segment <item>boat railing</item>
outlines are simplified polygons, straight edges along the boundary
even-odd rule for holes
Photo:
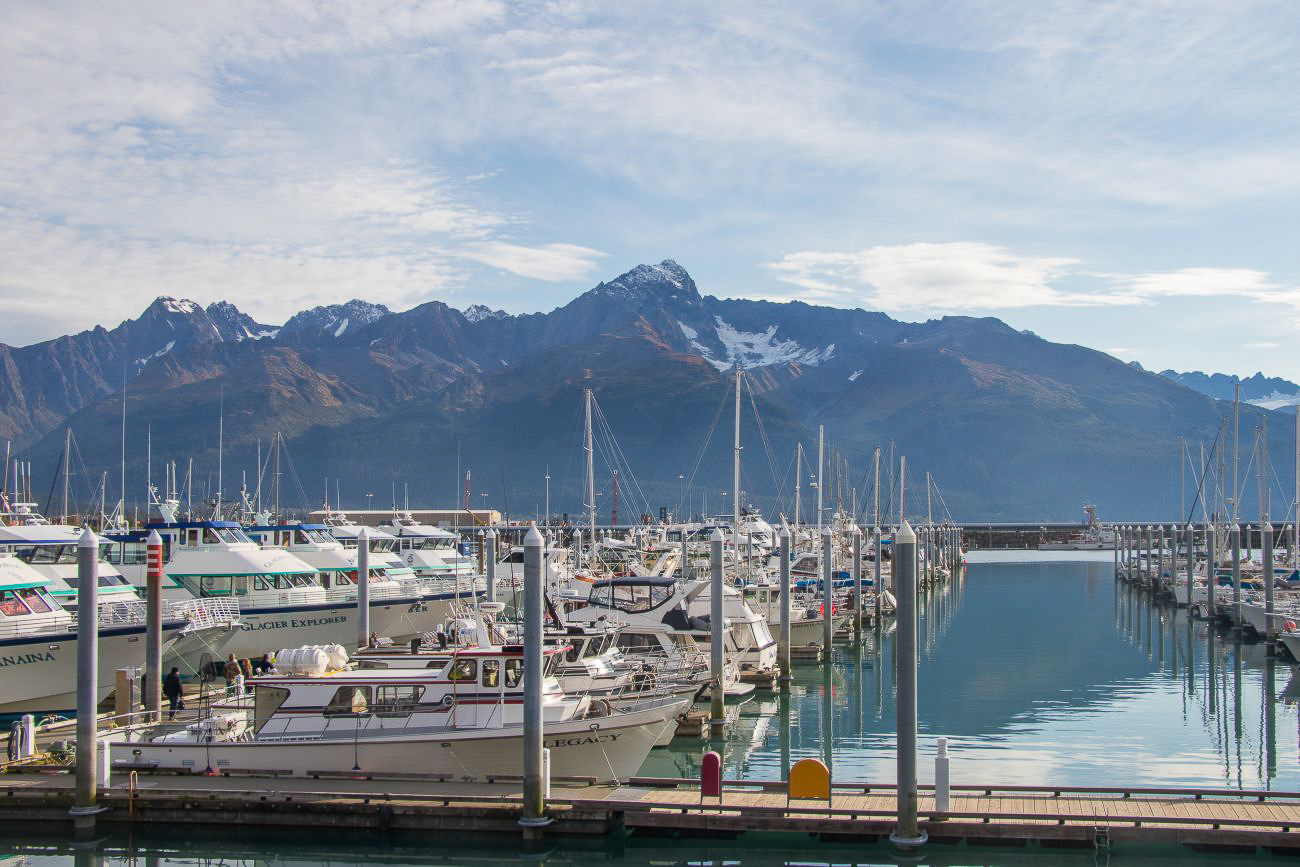
[[[97,619],[100,626],[112,626],[140,624],[145,622],[147,612],[143,602],[131,600],[113,600],[115,601],[100,603],[97,607]],[[74,629],[78,622],[78,611],[74,609],[69,609],[72,619]]]
[[[226,626],[238,621],[240,614],[238,599],[227,597],[212,598],[194,599],[167,603],[164,617],[187,620],[187,628],[192,629]]]

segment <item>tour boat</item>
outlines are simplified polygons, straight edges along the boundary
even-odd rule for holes
[[[371,549],[369,594],[371,632],[399,641],[432,630],[449,618],[454,594],[443,592],[428,592],[406,565],[396,565]],[[247,527],[245,532],[265,548],[277,548],[288,551],[315,569],[330,601],[355,604],[357,595],[358,552],[356,546],[348,547],[333,536],[325,524],[292,523]],[[371,547],[391,542],[390,538],[375,540]]]
[[[75,611],[68,611],[49,594],[50,580],[9,550],[0,550],[0,714],[40,711],[69,711],[76,707],[77,648],[80,635]],[[145,607],[141,602],[118,600],[98,605],[98,644],[97,701],[114,689],[117,669],[142,667],[145,661],[146,635]],[[220,631],[220,624],[192,625],[185,610],[170,609],[163,614],[162,635],[164,653],[181,636],[198,630]]]

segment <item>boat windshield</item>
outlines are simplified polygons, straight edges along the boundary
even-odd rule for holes
[[[609,584],[594,588],[591,593],[591,602],[596,605],[630,613],[644,613],[655,609],[664,604],[675,595],[675,585],[670,583],[662,584]]]

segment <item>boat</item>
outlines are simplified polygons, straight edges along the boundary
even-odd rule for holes
[[[66,609],[50,595],[51,580],[24,561],[12,550],[0,550],[0,714],[75,710],[76,703],[77,648],[81,637],[75,610]],[[145,605],[139,601],[117,600],[97,605],[98,625],[97,701],[104,698],[114,689],[118,669],[143,667],[145,657],[147,623]],[[195,632],[224,632],[226,626],[221,620],[206,620],[189,605],[167,605],[162,621],[162,644],[164,656],[179,638],[192,636]]]
[[[189,726],[159,725],[128,730],[109,749],[112,764],[196,770],[229,768],[286,771],[295,776],[351,772],[419,774],[466,782],[487,782],[496,777],[518,777],[521,772],[523,726],[514,720],[523,702],[523,647],[450,650],[421,668],[344,668],[335,653],[306,648],[277,655],[275,672],[252,678],[253,708],[225,710]],[[544,695],[543,747],[549,750],[551,777],[595,778],[599,782],[620,782],[636,774],[650,751],[687,703],[684,699],[650,702],[629,711],[613,710],[598,702],[584,708],[549,690]]]
[[[451,616],[454,593],[429,591],[410,569],[390,554],[386,557],[373,551],[375,547],[387,548],[394,541],[391,536],[372,530],[379,538],[372,540],[369,572],[370,629],[377,635],[401,641],[436,628]],[[246,534],[265,548],[289,551],[316,570],[328,600],[355,606],[357,594],[358,551],[355,545],[348,547],[332,535],[325,524],[283,523],[246,527]]]
[[[1074,534],[1064,541],[1058,542],[1043,541],[1039,543],[1038,550],[1074,551],[1109,550],[1115,545],[1115,532],[1113,528],[1103,526],[1098,522],[1095,505],[1088,504],[1083,507],[1087,518],[1085,529],[1081,532]]]

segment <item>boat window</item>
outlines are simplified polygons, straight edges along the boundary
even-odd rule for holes
[[[482,683],[483,687],[496,688],[500,685],[500,663],[496,660],[485,660],[482,669]]]
[[[505,683],[507,688],[517,688],[523,680],[524,662],[522,658],[508,658],[505,662]]]
[[[200,596],[205,597],[230,596],[230,576],[202,576],[200,580]]]
[[[513,551],[501,562],[515,564],[522,564],[523,562],[524,556],[522,551]]]
[[[574,639],[570,641],[565,653],[565,657],[568,662],[576,662],[582,655],[581,651],[585,643],[584,639]]]
[[[246,596],[249,592],[250,576],[233,576],[231,580],[235,596]]]
[[[617,646],[622,649],[635,652],[654,650],[658,649],[660,645],[658,640],[654,636],[645,634],[622,632],[617,639]]]
[[[447,665],[447,658],[436,658],[427,663],[425,669],[440,670]]]
[[[477,662],[473,659],[458,659],[454,663],[447,678],[452,681],[472,681],[476,679],[477,675]]]
[[[35,613],[48,613],[55,610],[54,603],[46,597],[44,593],[39,589],[35,588],[22,588],[17,591],[20,599]]]
[[[254,692],[254,733],[260,732],[263,727],[286,701],[290,691],[286,688],[257,685]]]
[[[371,696],[371,686],[353,686],[349,685],[339,687],[331,700],[325,707],[323,712],[325,716],[337,716],[362,715],[370,712]]]
[[[9,591],[0,591],[0,613],[11,617],[25,615],[32,613],[29,609],[17,595],[16,591]]]
[[[187,531],[187,544],[194,545],[198,543],[199,535],[198,529],[192,528]]]
[[[381,716],[409,716],[419,703],[425,690],[424,686],[410,685],[382,685],[376,688],[375,702],[372,708],[373,712]]]

